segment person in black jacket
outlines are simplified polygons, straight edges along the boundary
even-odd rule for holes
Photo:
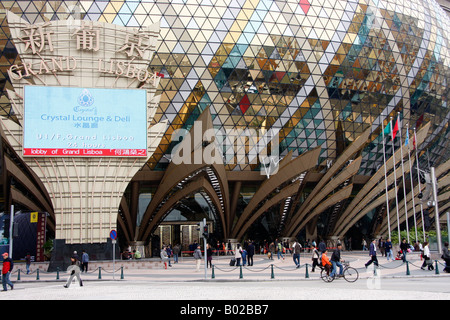
[[[403,256],[402,259],[403,257],[403,262],[404,262],[408,261],[406,260],[406,256],[408,251],[407,251],[410,247],[411,246],[407,243],[405,238],[403,238],[402,241],[401,245],[400,243],[400,248],[402,251]]]
[[[247,248],[248,266],[253,266],[253,258],[255,251],[255,247],[252,241],[249,241]]]
[[[332,266],[332,271],[330,275],[330,277],[334,277],[335,273],[336,275],[337,268],[338,266],[340,270],[339,275],[340,276],[344,275],[343,274],[343,266],[341,262],[341,252],[342,244],[338,242],[337,247],[334,251],[330,260],[331,260]]]

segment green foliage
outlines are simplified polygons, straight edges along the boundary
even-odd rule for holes
[[[410,243],[413,244],[418,240],[422,243],[424,242],[423,229],[418,227],[417,232],[417,240],[416,237],[416,233],[415,228],[411,228],[409,232],[410,237]],[[392,231],[391,234],[391,242],[394,244],[399,244],[402,238],[408,239],[406,230],[404,230],[400,232],[400,241],[399,240],[398,231]],[[434,230],[430,230],[425,233],[425,237],[426,241],[432,242],[436,242],[436,231]],[[448,241],[448,234],[447,230],[441,230],[441,236],[442,242]],[[386,236],[383,236],[384,240],[388,238],[387,234]]]

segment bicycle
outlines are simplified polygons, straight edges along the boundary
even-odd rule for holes
[[[344,262],[344,266],[343,273],[342,277],[348,282],[352,283],[358,280],[359,276],[358,272],[355,268],[351,267],[349,262]],[[323,267],[321,267],[322,270],[320,276],[323,281],[329,283],[335,280],[336,278],[336,273],[334,276],[330,276],[330,271]]]

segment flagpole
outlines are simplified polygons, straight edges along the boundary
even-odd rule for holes
[[[383,152],[384,167],[385,183],[386,203],[387,216],[388,220],[388,229],[389,239],[391,239],[391,231],[389,205],[388,187],[387,174],[386,161],[385,148],[385,144],[384,125],[384,120],[382,123],[382,132]]]
[[[398,203],[397,188],[397,184],[396,179],[397,181],[396,172],[396,166],[395,155],[394,138],[393,133],[394,131],[392,125],[392,116],[390,120],[391,132],[391,141],[393,152],[393,161],[394,167],[393,165],[394,173],[394,186],[395,190],[396,206],[397,219],[398,231],[398,239],[400,245],[401,243],[401,236],[400,229],[399,216]]]
[[[413,173],[411,161],[411,151],[409,139],[409,123],[406,124],[407,128],[407,139],[408,151],[408,155],[410,171],[410,175],[411,193],[412,201],[414,218],[415,232],[415,241],[418,241],[417,220],[416,218],[415,199],[414,201],[415,195],[414,191],[413,178]]]
[[[416,144],[415,148],[415,152],[416,162],[418,181],[419,193],[421,192],[420,172],[419,166],[418,151],[418,147]],[[422,202],[420,202],[421,216],[423,232],[423,239],[424,243],[426,241],[425,232],[424,219],[423,210],[423,206]],[[414,140],[417,144],[416,128],[413,128],[414,132]]]
[[[401,124],[401,128],[399,125],[399,135],[400,141],[401,157],[402,177],[403,186],[404,200],[405,216],[407,235],[407,243],[410,243],[409,227],[408,218],[407,198],[406,193],[406,187],[404,169],[403,154],[402,129],[402,125]],[[399,123],[400,121],[400,112],[398,112],[397,122]]]

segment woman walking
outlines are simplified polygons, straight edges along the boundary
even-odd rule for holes
[[[428,242],[424,242],[423,247],[423,256],[424,260],[423,264],[421,268],[423,270],[425,270],[426,265],[427,266],[429,271],[435,270],[432,263],[430,251]]]

